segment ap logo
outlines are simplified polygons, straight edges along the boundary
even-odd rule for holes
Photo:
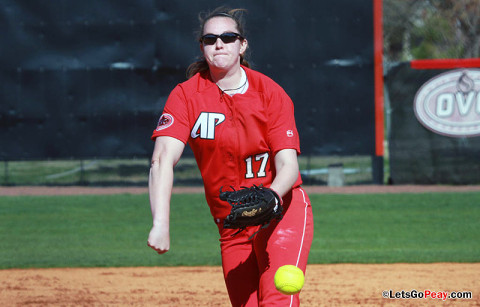
[[[212,113],[202,112],[197,119],[193,128],[191,132],[191,137],[195,139],[195,138],[199,137],[202,139],[209,139],[213,140],[215,137],[215,127],[221,123],[225,120],[225,115],[220,113]]]

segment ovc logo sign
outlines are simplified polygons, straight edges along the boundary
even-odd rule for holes
[[[441,74],[427,81],[419,90],[416,94],[414,102],[414,108],[415,114],[420,123],[428,129],[439,134],[454,137],[470,137],[480,135],[480,69],[460,69]]]

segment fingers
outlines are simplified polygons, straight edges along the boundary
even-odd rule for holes
[[[159,254],[163,254],[167,252],[170,248],[170,241],[168,228],[157,226],[154,225],[151,230],[148,237],[147,244],[147,245],[153,249]]]
[[[168,252],[169,248],[155,247],[157,246],[152,245],[148,242],[147,241],[147,245],[154,250],[159,254],[163,254],[167,252]]]

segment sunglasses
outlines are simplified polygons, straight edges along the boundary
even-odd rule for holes
[[[226,44],[235,42],[237,38],[243,39],[243,38],[240,34],[231,32],[227,32],[220,35],[211,34],[207,34],[203,36],[200,38],[200,42],[201,42],[206,45],[214,45],[217,41],[218,38],[220,38],[224,44],[225,42]]]

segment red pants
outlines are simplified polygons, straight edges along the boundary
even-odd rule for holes
[[[268,228],[262,229],[250,240],[249,239],[260,227],[250,227],[235,236],[231,236],[238,230],[232,229],[223,229],[222,223],[218,224],[220,236],[223,272],[228,292],[232,306],[299,306],[299,294],[293,295],[284,295],[277,291],[274,284],[274,274],[279,267],[287,264],[296,265],[305,273],[309,252],[313,236],[313,221],[312,210],[308,196],[301,188],[296,188],[283,198],[284,216],[280,222],[273,221]]]

